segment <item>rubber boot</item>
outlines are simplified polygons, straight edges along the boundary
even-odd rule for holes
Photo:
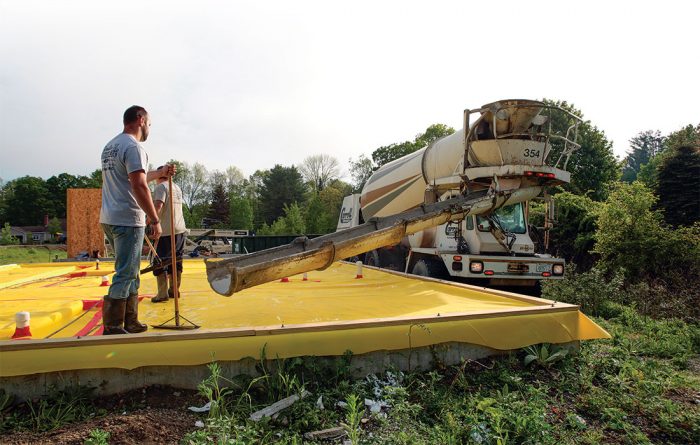
[[[168,300],[168,282],[167,275],[165,272],[156,276],[157,284],[157,295],[150,300],[154,303],[164,302]]]
[[[138,294],[131,294],[127,299],[125,314],[124,329],[130,333],[137,333],[144,332],[148,329],[147,325],[143,324],[138,321],[138,306],[139,302],[138,298]]]
[[[182,272],[183,271],[177,270],[178,293],[180,298],[182,297],[181,293],[179,291],[181,286],[181,282]],[[168,294],[169,298],[174,298],[173,284],[172,277],[170,277],[169,282],[170,287],[168,290]]]
[[[123,328],[125,317],[127,299],[115,299],[105,296],[103,300],[102,312],[103,316],[103,335],[128,334],[128,332]]]

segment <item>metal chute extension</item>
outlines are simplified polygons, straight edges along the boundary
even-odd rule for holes
[[[309,240],[305,237],[298,238],[288,245],[223,260],[211,259],[205,260],[208,280],[213,290],[221,295],[230,296],[234,293],[250,287],[313,270],[322,270],[330,266],[333,262],[379,248],[399,243],[403,237],[453,220],[459,220],[469,215],[480,214],[492,211],[503,206],[532,199],[540,193],[543,188],[536,186],[504,191],[484,190],[435,203],[422,205],[395,215],[379,218],[374,218],[364,224],[345,230]]]

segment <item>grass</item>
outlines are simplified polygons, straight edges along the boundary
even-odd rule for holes
[[[54,245],[43,245],[41,246],[0,246],[0,265],[25,263],[48,262],[58,256],[59,259],[67,259],[67,252]]]
[[[580,350],[563,353],[553,345],[537,345],[499,358],[465,362],[456,367],[437,364],[434,371],[401,373],[391,370],[359,380],[350,378],[353,356],[349,353],[329,365],[312,357],[273,361],[272,366],[261,361],[260,377],[225,376],[216,364],[210,365],[211,376],[200,385],[201,396],[212,403],[213,410],[201,416],[205,426],[182,438],[182,444],[291,444],[312,443],[303,433],[341,426],[351,444],[593,444],[604,443],[637,444],[663,443],[674,444],[700,443],[700,326],[677,320],[656,320],[640,315],[634,308],[608,303],[604,317],[595,320],[614,335],[612,340],[582,342]],[[14,407],[0,395],[1,430],[6,432],[19,430],[48,431],[87,418],[95,411],[88,390],[56,391],[40,399]],[[249,414],[283,397],[306,390],[312,393],[272,418],[253,423]],[[107,440],[107,431],[93,431],[90,443],[102,443]]]
[[[257,423],[246,420],[251,412],[269,403],[265,390],[256,395],[256,384],[248,386],[252,404],[233,404],[224,418],[209,419],[206,428],[184,438],[183,443],[193,444],[216,443],[224,436],[231,443],[312,443],[303,438],[304,432],[342,426],[353,444],[504,444],[700,443],[700,327],[675,320],[653,320],[639,315],[633,308],[612,304],[607,310],[609,317],[596,320],[614,335],[613,340],[583,342],[579,351],[558,355],[556,360],[548,359],[557,353],[548,346],[543,345],[482,363],[468,362],[452,367],[435,367],[441,371],[405,374],[396,372],[354,381],[339,373],[334,380],[317,374],[307,360],[301,360],[292,367],[283,362],[275,374],[290,374],[284,379],[300,381],[314,396],[298,402],[274,420]],[[370,410],[372,402],[383,401],[381,409]],[[261,382],[260,388],[269,389],[269,383]],[[324,410],[316,404],[320,396]],[[225,435],[219,435],[223,423]]]

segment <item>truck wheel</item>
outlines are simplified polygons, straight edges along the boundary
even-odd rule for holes
[[[443,263],[433,259],[429,258],[422,258],[415,263],[411,271],[412,274],[420,276],[435,278],[441,278],[439,279],[447,278],[448,274],[447,270]]]

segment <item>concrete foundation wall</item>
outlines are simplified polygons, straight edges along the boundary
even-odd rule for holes
[[[195,366],[153,366],[138,368],[133,370],[115,369],[93,369],[56,372],[3,378],[0,387],[7,393],[14,395],[18,401],[43,396],[52,387],[60,389],[77,385],[96,387],[96,395],[108,395],[152,385],[164,385],[186,389],[196,389],[198,384],[210,375],[207,365]],[[350,372],[353,377],[360,378],[373,373],[381,373],[389,368],[405,371],[421,371],[433,369],[436,363],[448,366],[458,364],[468,359],[474,360],[506,352],[470,344],[452,342],[434,346],[394,351],[378,351],[350,357]],[[255,376],[259,375],[257,359],[249,358],[237,361],[219,361],[224,376],[231,377],[241,374]],[[311,357],[319,364],[334,367],[342,357]],[[275,369],[277,360],[266,359],[266,369]]]

